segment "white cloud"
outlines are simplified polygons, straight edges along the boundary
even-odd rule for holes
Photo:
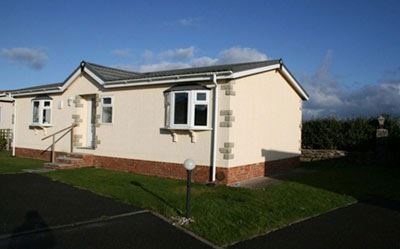
[[[199,67],[215,65],[218,61],[218,59],[216,59],[204,56],[205,57],[201,57],[192,59],[190,63],[192,67]]]
[[[180,24],[180,25],[185,27],[190,26],[192,26],[196,24],[199,20],[199,18],[184,18],[179,20],[178,19],[178,24]]]
[[[175,69],[194,67],[199,67],[231,63],[235,63],[255,61],[266,60],[267,56],[255,49],[242,47],[234,47],[220,51],[216,58],[205,56],[196,57],[197,49],[193,46],[185,48],[179,48],[166,50],[161,52],[155,57],[154,54],[151,50],[145,50],[142,56],[145,62],[144,64],[138,66],[128,65],[123,65],[122,68],[144,72]]]
[[[257,61],[268,60],[267,55],[257,50],[252,48],[240,47],[234,47],[227,49],[220,52],[218,60],[218,64],[231,63],[249,62],[253,61]]]
[[[186,27],[191,27],[195,26],[200,22],[201,18],[197,17],[189,17],[187,18],[182,18],[177,20],[169,21],[164,22],[164,25],[169,26],[181,27],[188,28]]]
[[[191,58],[194,56],[195,50],[194,46],[190,46],[192,47],[184,48],[180,48],[167,50],[160,53],[160,58],[165,59],[179,60]]]
[[[142,55],[143,59],[147,62],[152,60],[154,55],[154,53],[150,50],[146,49],[143,53]]]
[[[111,52],[114,56],[115,56],[123,58],[129,57],[131,52],[131,50],[129,49],[116,49]]]
[[[127,64],[115,64],[117,65],[113,65],[112,67],[128,71],[136,72],[137,71],[137,67],[133,66],[135,65]]]
[[[30,68],[35,70],[39,70],[43,68],[46,63],[48,59],[48,55],[43,51],[39,49],[25,48],[4,48],[0,50],[0,56],[2,56],[9,59],[11,62],[24,65],[29,67]]]
[[[139,66],[138,71],[143,72],[147,72],[158,71],[176,69],[186,68],[190,67],[190,64],[181,62],[172,62],[162,61],[162,62],[150,64],[146,64]]]
[[[340,117],[365,116],[371,116],[378,115],[382,113],[387,113],[400,114],[400,69],[397,69],[399,73],[396,75],[391,72],[386,79],[381,80],[374,84],[367,84],[361,87],[352,90],[339,83],[339,80],[332,76],[330,70],[333,52],[328,51],[319,69],[312,75],[304,79],[304,85],[310,96],[310,100],[305,103],[303,115],[305,119],[320,117],[335,116]]]

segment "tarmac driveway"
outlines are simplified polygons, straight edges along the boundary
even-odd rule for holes
[[[400,203],[381,199],[371,199],[348,206],[301,222],[253,239],[241,242],[231,247],[233,249],[271,248],[288,249],[302,248],[307,249],[337,249],[341,248],[346,249],[389,249],[400,248]]]
[[[209,248],[211,247],[147,211],[133,206],[121,203],[109,198],[99,196],[88,191],[78,189],[65,184],[53,181],[45,177],[35,174],[6,174],[0,176],[0,248]]]

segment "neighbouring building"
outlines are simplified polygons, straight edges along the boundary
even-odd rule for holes
[[[13,100],[10,96],[10,95],[0,91],[0,130],[8,129],[12,129],[12,125],[13,107]]]
[[[53,167],[64,167],[73,166],[75,161],[81,158],[80,166],[95,166],[171,178],[184,178],[186,174],[182,164],[185,159],[191,158],[198,164],[193,173],[194,180],[198,182],[214,182],[228,184],[281,171],[298,165],[301,149],[301,136],[302,102],[308,99],[308,95],[281,60],[263,61],[143,73],[126,71],[99,65],[84,61],[68,76],[64,82],[31,87],[10,91],[16,103],[16,156],[39,158],[49,160],[51,155],[52,137],[43,139],[61,130],[55,137],[55,148],[57,160]]]

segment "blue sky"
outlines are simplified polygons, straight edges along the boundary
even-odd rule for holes
[[[352,115],[374,115],[380,112],[396,112],[400,107],[400,30],[400,1],[203,1],[15,1],[2,1],[0,12],[0,89],[10,89],[38,84],[63,81],[82,59],[101,64],[135,70],[153,70],[249,60],[281,58],[311,94],[312,100],[306,106],[308,116],[331,115],[347,116]],[[365,107],[360,109],[366,94],[369,100]]]

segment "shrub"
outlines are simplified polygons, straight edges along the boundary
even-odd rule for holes
[[[0,151],[2,151],[6,150],[7,145],[7,141],[4,137],[0,137]]]
[[[378,123],[375,117],[373,118],[360,118],[337,120],[339,119],[330,118],[310,120],[303,123],[302,130],[302,147],[310,149],[337,149],[353,151],[371,151],[375,149],[376,137],[376,130],[378,127]],[[393,151],[400,151],[400,123],[397,119],[393,118],[388,115],[384,115],[386,120],[385,123],[385,128],[389,130],[388,147]]]

